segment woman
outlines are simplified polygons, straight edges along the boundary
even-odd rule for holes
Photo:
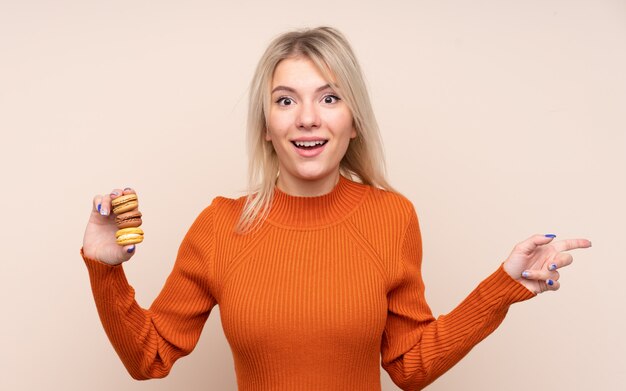
[[[149,311],[138,306],[120,265],[133,256],[135,246],[118,247],[113,236],[116,229],[111,213],[111,199],[135,191],[116,189],[109,195],[95,197],[81,252],[87,266],[98,311],[109,338],[133,378],[141,379],[166,376],[176,360],[192,351],[213,306],[219,303],[223,329],[233,352],[238,385],[240,390],[380,390],[379,359],[397,385],[406,391],[424,388],[451,367],[500,324],[511,304],[560,287],[558,269],[572,263],[572,256],[564,251],[592,246],[587,239],[553,241],[555,235],[534,235],[515,246],[506,261],[450,313],[435,320],[426,302],[421,274],[421,240],[417,216],[411,202],[388,186],[383,173],[382,149],[375,120],[359,67],[346,39],[331,27],[285,33],[272,42],[260,61],[251,86],[248,122],[250,156],[250,195],[236,199],[217,197],[196,219],[181,244],[173,271]]]

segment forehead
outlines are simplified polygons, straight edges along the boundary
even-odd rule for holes
[[[298,56],[285,59],[279,62],[274,71],[272,79],[272,88],[281,85],[297,88],[317,88],[329,82],[321,71],[312,60],[305,56]]]

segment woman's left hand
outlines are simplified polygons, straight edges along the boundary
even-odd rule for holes
[[[555,235],[543,235],[537,234],[516,245],[503,265],[504,270],[514,279],[536,294],[549,290],[558,290],[560,286],[558,269],[570,265],[573,260],[572,255],[563,251],[591,247],[591,242],[586,239],[570,239],[553,241]]]

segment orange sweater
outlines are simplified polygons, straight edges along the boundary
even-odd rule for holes
[[[380,390],[380,364],[387,371],[394,382],[404,390],[419,390],[433,381],[456,363],[500,324],[511,304],[535,296],[507,275],[501,266],[485,280],[452,312],[435,319],[426,303],[420,269],[422,254],[418,219],[411,202],[401,195],[341,178],[331,193],[316,197],[294,197],[277,189],[268,219],[258,230],[246,235],[236,235],[233,230],[245,200],[217,197],[196,219],[181,244],[173,270],[160,294],[148,310],[139,307],[121,266],[111,266],[83,256],[88,269],[97,308],[107,334],[131,376],[141,379],[167,376],[175,360],[192,352],[212,307],[219,303],[224,333],[232,349],[239,390]]]

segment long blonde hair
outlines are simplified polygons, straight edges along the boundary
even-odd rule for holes
[[[279,166],[278,158],[271,142],[265,140],[271,101],[271,85],[274,72],[280,61],[299,56],[306,56],[316,65],[324,77],[339,94],[351,110],[357,137],[351,140],[346,153],[340,163],[340,173],[349,179],[390,191],[394,191],[385,178],[386,171],[382,143],[379,130],[359,64],[346,38],[334,28],[322,26],[317,28],[292,31],[282,34],[272,41],[258,63],[250,88],[247,127],[247,135],[249,162],[248,194],[236,230],[240,233],[245,233],[263,222],[269,211],[273,197]]]

